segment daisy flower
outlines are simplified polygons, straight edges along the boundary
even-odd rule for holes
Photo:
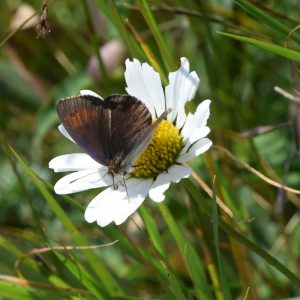
[[[57,194],[69,194],[94,188],[107,187],[90,202],[85,211],[85,220],[90,223],[96,221],[99,226],[105,226],[113,222],[117,225],[121,224],[138,209],[147,196],[155,202],[162,202],[165,198],[164,194],[172,182],[177,183],[183,178],[189,177],[192,172],[192,168],[182,165],[209,149],[212,144],[211,140],[206,137],[211,130],[206,126],[210,111],[209,108],[210,100],[206,100],[199,104],[194,114],[190,113],[186,116],[184,104],[193,99],[198,88],[200,81],[196,73],[190,71],[188,58],[181,58],[181,65],[178,70],[169,74],[169,84],[163,89],[159,74],[150,66],[146,63],[141,64],[137,59],[126,60],[125,78],[127,86],[126,90],[128,94],[137,98],[145,104],[152,116],[153,120],[157,119],[167,108],[172,108],[166,119],[162,121],[157,128],[149,145],[135,161],[134,166],[130,173],[125,176],[125,186],[120,175],[115,176],[114,180],[108,173],[108,167],[100,164],[86,154],[82,153],[65,154],[52,159],[48,166],[56,172],[73,172],[61,178],[55,185],[54,189]],[[91,95],[104,101],[99,95],[91,91],[85,90],[80,92],[81,95]],[[60,124],[59,129],[64,136],[74,142],[64,127]],[[115,182],[120,183],[116,190]]]

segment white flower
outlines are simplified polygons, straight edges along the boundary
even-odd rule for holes
[[[189,70],[189,60],[181,57],[181,67],[175,72],[169,73],[169,82],[164,91],[159,74],[150,66],[146,63],[141,64],[138,60],[126,60],[125,78],[127,85],[126,91],[131,95],[143,101],[154,118],[158,117],[168,108],[172,109],[166,120],[161,123],[157,129],[151,143],[137,161],[142,161],[145,165],[134,169],[133,173],[126,178],[126,186],[119,184],[117,191],[112,184],[112,178],[107,173],[108,168],[98,163],[86,154],[80,153],[68,154],[56,157],[50,161],[49,166],[56,172],[74,172],[60,179],[55,185],[54,189],[57,194],[68,194],[93,188],[108,187],[90,202],[85,212],[85,218],[87,222],[97,221],[98,225],[105,226],[112,222],[118,225],[122,223],[137,210],[147,196],[156,202],[162,202],[165,197],[164,193],[169,187],[171,182],[178,182],[183,178],[189,177],[192,172],[191,168],[181,165],[208,150],[213,143],[206,136],[211,130],[206,126],[210,111],[209,110],[210,100],[203,101],[197,108],[194,114],[185,115],[185,104],[194,97],[200,81],[196,73]],[[74,142],[64,127],[60,124],[59,129],[64,136]],[[81,94],[91,94],[97,97],[102,101],[101,97],[93,92],[85,90]],[[122,182],[122,178],[115,178],[115,182]],[[152,150],[159,146],[159,150]],[[151,146],[151,151],[147,150]],[[162,128],[159,132],[160,125]]]

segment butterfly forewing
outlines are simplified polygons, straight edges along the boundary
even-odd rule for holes
[[[138,141],[127,155],[125,159],[127,164],[128,165],[132,166],[134,161],[136,160],[143,151],[149,144],[150,143],[154,133],[159,124],[165,119],[166,119],[168,114],[170,113],[171,109],[167,109],[167,110],[163,112],[157,120],[150,126],[149,126],[147,130],[145,130],[143,134]]]
[[[152,117],[149,111],[143,103],[139,100],[131,96],[125,95],[113,95],[106,98],[105,101],[111,102],[115,103],[115,107],[111,112],[111,138],[112,150],[114,157],[118,157],[122,160],[131,152],[134,147],[141,139],[151,126],[152,121]]]
[[[57,111],[61,122],[74,141],[89,155],[98,162],[106,166],[111,154],[110,144],[111,138],[109,126],[110,122],[110,110],[105,106],[103,101],[96,97],[86,95],[84,96],[72,97],[61,100],[57,103]]]
[[[72,97],[64,99],[58,102],[57,109],[60,120],[70,135],[79,146],[89,155],[98,162],[106,166],[115,161],[123,161],[128,154],[132,152],[137,143],[142,140],[151,127],[152,118],[150,113],[144,104],[134,97],[126,95],[113,95],[106,98],[103,101],[96,97],[86,95],[84,96]]]

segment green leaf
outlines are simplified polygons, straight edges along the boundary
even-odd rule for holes
[[[217,32],[220,34],[224,36],[232,38],[239,41],[244,42],[251,44],[268,51],[281,56],[295,61],[300,62],[300,53],[294,50],[288,49],[283,47],[268,43],[256,40],[256,39],[249,38],[232,34],[220,32]]]
[[[291,29],[282,23],[278,21],[274,18],[268,15],[258,8],[248,2],[249,1],[243,0],[235,0],[235,2],[259,20],[260,20],[271,27],[276,33],[280,33],[283,37],[287,38],[290,33],[292,29]],[[300,43],[300,37],[298,33],[293,33],[295,34],[291,35],[291,39]]]

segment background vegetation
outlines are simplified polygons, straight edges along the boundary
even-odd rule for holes
[[[300,221],[299,206],[300,173],[299,146],[300,131],[299,88],[300,35],[297,31],[300,9],[298,0],[280,1],[211,0],[207,1],[151,1],[53,0],[48,2],[48,13],[40,1],[2,0],[0,15],[0,140],[2,145],[0,160],[0,299],[244,299],[299,299],[300,289]],[[60,176],[48,169],[48,161],[57,155],[74,152],[75,146],[62,137],[57,130],[58,120],[54,104],[60,98],[78,94],[80,89],[91,89],[104,96],[114,93],[124,93],[125,83],[123,75],[125,58],[134,57],[152,64],[166,80],[168,72],[176,69],[182,56],[189,57],[192,70],[196,71],[201,79],[201,84],[195,100],[186,108],[191,111],[205,98],[212,99],[212,111],[209,125],[212,130],[210,136],[215,146],[206,154],[193,161],[194,177],[171,186],[164,203],[158,205],[147,199],[137,215],[120,227],[111,225],[102,229],[95,224],[87,224],[83,217],[84,207],[98,191],[89,191],[65,197],[54,195],[53,185]],[[230,209],[232,214],[216,208],[217,195]],[[290,99],[273,90],[276,85],[291,94]],[[119,240],[115,244],[95,249],[90,246],[107,244]],[[296,189],[287,191],[283,185]],[[234,34],[225,36],[219,32]]]

